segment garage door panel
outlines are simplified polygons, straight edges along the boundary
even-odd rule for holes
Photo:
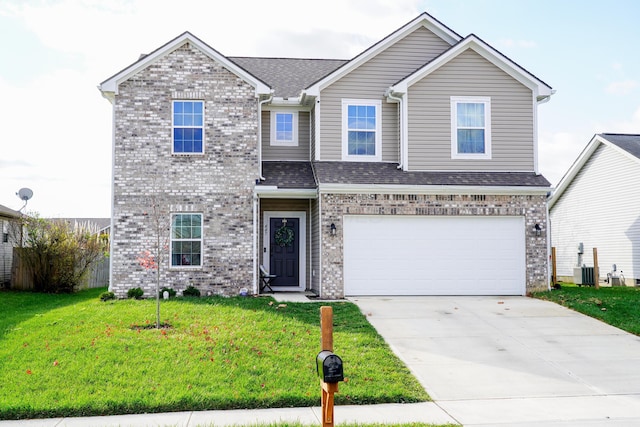
[[[445,217],[423,216],[344,216],[344,275],[346,295],[519,295],[525,292],[525,262],[524,219],[520,217]]]

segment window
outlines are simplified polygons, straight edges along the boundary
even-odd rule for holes
[[[271,111],[271,136],[270,145],[277,146],[298,146],[298,112],[285,112]]]
[[[452,144],[452,158],[472,158],[491,159],[491,131],[490,98],[486,97],[451,97]]]
[[[173,101],[173,144],[172,153],[203,153],[203,134],[204,130],[203,121],[203,101]]]
[[[202,266],[202,214],[190,214],[173,214],[171,224],[171,267],[198,266]]]
[[[367,100],[342,100],[343,136],[343,160],[368,161],[381,161],[381,101]]]

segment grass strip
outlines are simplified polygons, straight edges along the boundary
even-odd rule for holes
[[[640,288],[632,287],[602,287],[598,289],[591,287],[580,287],[573,285],[562,285],[561,289],[555,289],[551,291],[537,292],[532,295],[536,298],[551,301],[592,317],[636,335],[640,335]]]

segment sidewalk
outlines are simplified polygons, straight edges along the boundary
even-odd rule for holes
[[[310,408],[284,408],[253,410],[233,410],[123,415],[96,417],[62,418],[32,420],[0,421],[0,427],[88,427],[197,427],[245,426],[283,422],[297,422],[307,425],[321,425],[321,407]],[[368,423],[395,423],[426,422],[436,424],[457,424],[454,420],[433,402],[411,404],[392,404],[353,406],[334,406],[334,423],[339,424],[347,422]]]

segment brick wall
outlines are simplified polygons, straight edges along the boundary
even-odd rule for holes
[[[508,195],[420,195],[368,194],[321,194],[321,226],[322,275],[321,298],[338,299],[344,297],[343,278],[343,215],[397,215],[494,216],[521,216],[525,217],[526,255],[526,292],[548,288],[547,270],[548,262],[546,240],[546,196]],[[542,228],[541,236],[536,236],[532,231],[537,222]],[[330,223],[334,223],[339,231],[334,237],[330,235]]]
[[[203,267],[170,268],[167,249],[161,261],[161,285],[181,290],[190,285],[198,287],[203,294],[237,294],[241,287],[252,289],[253,270],[252,191],[258,172],[257,140],[258,106],[254,88],[187,43],[121,84],[115,99],[114,114],[115,125],[112,252],[112,268],[111,289],[122,298],[131,287],[143,287],[146,296],[155,296],[156,272],[144,270],[136,260],[144,250],[155,251],[159,234],[162,248],[168,245],[170,213],[194,212],[203,214]],[[174,99],[204,100],[204,154],[172,155],[172,103]]]

